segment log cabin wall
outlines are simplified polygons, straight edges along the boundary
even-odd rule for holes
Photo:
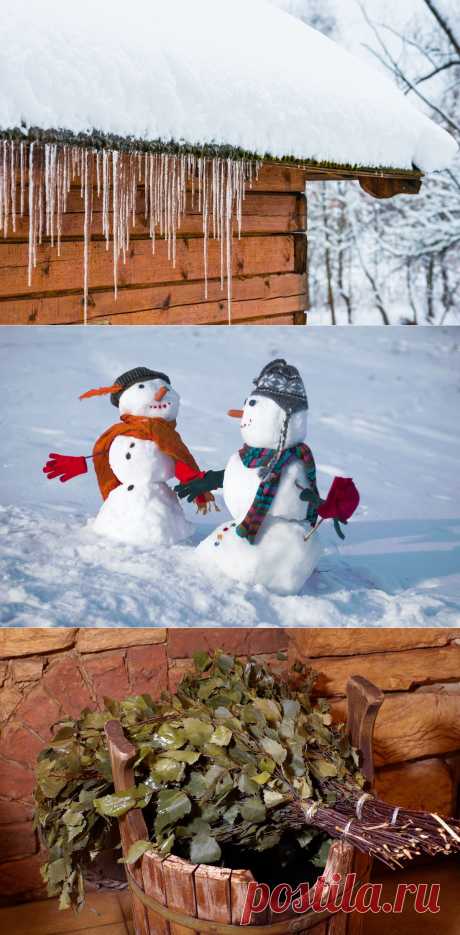
[[[457,629],[406,628],[405,629],[297,629],[289,631],[289,660],[297,658],[307,661],[321,674],[317,686],[317,692],[330,700],[335,717],[345,720],[346,706],[345,691],[348,676],[359,674],[375,683],[386,696],[377,718],[374,739],[376,778],[376,792],[386,801],[405,807],[456,815],[460,812],[459,790],[460,776],[460,635]]]
[[[185,218],[178,236],[176,268],[168,259],[166,242],[158,237],[154,257],[147,224],[144,220],[144,189],[139,187],[137,221],[132,233],[129,255],[125,266],[120,261],[118,300],[114,299],[112,251],[107,249],[102,233],[101,200],[94,191],[93,228],[89,274],[90,288],[88,322],[95,324],[190,324],[227,324],[226,285],[222,293],[220,279],[220,243],[209,240],[209,276],[207,301],[204,287],[202,219],[196,207],[192,210],[190,196]],[[307,307],[305,170],[266,163],[261,169],[258,180],[247,192],[244,204],[241,241],[235,235],[233,249],[233,290],[232,321],[236,324],[305,324]],[[0,324],[83,324],[83,241],[84,207],[77,179],[68,197],[68,210],[63,220],[61,256],[47,238],[40,247],[30,289],[27,284],[29,218],[17,219],[16,232],[5,239],[0,235]]]
[[[248,628],[222,629],[37,629],[0,629],[0,902],[14,903],[45,895],[38,870],[43,859],[32,824],[35,759],[50,735],[50,726],[67,712],[76,717],[85,706],[96,708],[106,696],[120,697],[147,692],[155,695],[167,688],[173,690],[186,672],[192,668],[191,655],[198,649],[222,649],[243,657],[253,654],[284,671],[288,663],[277,654],[309,661],[321,674],[318,691],[330,698],[336,717],[345,717],[345,686],[349,675],[359,674],[376,683],[386,694],[376,725],[375,741],[378,793],[390,803],[454,814],[460,773],[460,637],[457,629],[406,629],[372,630]]]

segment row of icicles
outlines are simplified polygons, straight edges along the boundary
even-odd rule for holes
[[[83,320],[87,324],[88,310],[90,254],[94,195],[102,199],[102,229],[107,251],[112,244],[114,291],[116,299],[120,257],[126,263],[130,240],[130,232],[136,223],[138,187],[142,186],[144,193],[144,214],[155,255],[155,237],[160,236],[167,242],[168,258],[175,266],[177,234],[186,211],[187,190],[191,190],[192,210],[197,205],[203,224],[204,297],[208,298],[208,246],[210,237],[220,242],[220,278],[222,291],[227,286],[228,321],[231,322],[233,221],[235,217],[239,238],[241,233],[243,203],[246,187],[250,187],[257,176],[260,163],[227,158],[159,153],[128,153],[110,149],[98,150],[62,143],[21,142],[3,139],[0,143],[0,228],[6,238],[11,227],[15,233],[17,217],[23,218],[27,206],[29,225],[28,248],[28,286],[32,284],[33,271],[37,264],[37,248],[47,237],[61,255],[62,219],[67,207],[67,199],[71,186],[78,178],[84,207]]]

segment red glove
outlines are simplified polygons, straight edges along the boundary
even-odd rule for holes
[[[56,453],[49,453],[49,460],[43,468],[43,472],[47,475],[48,479],[60,478],[61,482],[67,482],[72,478],[88,472],[86,457],[67,456]]]
[[[201,478],[205,476],[205,472],[201,471],[197,471],[181,461],[176,461],[175,466],[175,477],[182,483],[186,483],[198,477]],[[207,501],[205,494],[201,494],[196,497],[196,501],[197,506],[204,505]]]

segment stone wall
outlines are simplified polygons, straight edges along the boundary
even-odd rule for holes
[[[279,667],[287,665],[276,658],[279,651],[308,660],[321,674],[317,690],[330,698],[337,718],[345,716],[345,687],[349,675],[362,674],[384,689],[385,700],[377,721],[375,743],[378,792],[390,802],[453,814],[455,810],[460,769],[460,631],[444,629],[348,630],[335,629],[285,630],[272,628],[198,629],[2,629],[0,637],[0,901],[20,901],[43,895],[39,871],[42,857],[32,823],[35,758],[48,739],[51,725],[65,713],[77,715],[84,706],[98,707],[106,696],[120,698],[131,693],[148,692],[155,696],[164,688],[174,689],[190,665],[194,650],[221,648],[241,656],[256,655]]]
[[[191,657],[196,649],[221,647],[240,656],[253,654],[280,666],[275,654],[287,650],[287,631],[266,628],[219,630],[181,630],[121,628],[117,629],[57,629],[0,629],[0,903],[21,901],[43,895],[39,869],[43,859],[32,823],[34,774],[36,756],[49,738],[51,725],[66,713],[77,716],[82,708],[102,705],[104,696],[117,698],[148,692],[155,697],[164,689],[174,689],[186,671],[192,668]]]

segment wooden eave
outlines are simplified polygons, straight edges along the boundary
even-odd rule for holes
[[[379,169],[365,168],[351,168],[338,166],[328,166],[272,160],[264,160],[264,166],[281,165],[287,169],[294,169],[303,173],[305,183],[309,182],[330,181],[358,181],[362,189],[367,193],[378,199],[387,199],[402,194],[419,194],[424,174],[418,170]]]

